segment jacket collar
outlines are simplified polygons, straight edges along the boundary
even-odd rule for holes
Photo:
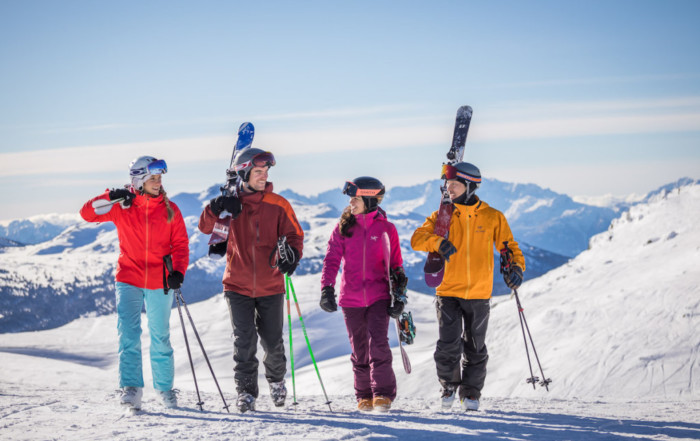
[[[137,206],[143,206],[150,205],[154,206],[159,204],[163,202],[164,198],[162,193],[155,197],[154,197],[136,193],[133,204]]]

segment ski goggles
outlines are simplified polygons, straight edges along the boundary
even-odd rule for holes
[[[253,157],[250,161],[240,164],[235,167],[235,171],[245,170],[251,167],[271,167],[276,165],[276,161],[273,154],[270,152],[263,152]]]
[[[153,175],[158,174],[163,174],[167,173],[167,166],[166,162],[162,159],[150,163],[146,166],[147,174]]]
[[[372,197],[378,195],[383,189],[361,189],[354,183],[350,181],[346,181],[342,193],[352,197],[358,196],[363,197]]]
[[[167,173],[167,165],[164,160],[160,159],[149,163],[143,167],[135,169],[130,169],[130,176],[134,177],[139,176],[162,174]]]
[[[460,179],[464,180],[468,182],[481,183],[481,178],[472,176],[469,175],[460,171],[455,167],[449,164],[443,164],[442,168],[442,172],[441,179],[449,180]]]

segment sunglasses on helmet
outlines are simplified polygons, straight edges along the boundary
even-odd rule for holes
[[[363,196],[368,197],[376,196],[377,194],[381,192],[381,189],[361,189],[354,183],[350,181],[346,181],[342,193],[352,197],[358,196],[363,197]]]
[[[442,168],[442,172],[441,179],[449,180],[458,179],[462,179],[471,182],[480,183],[482,178],[478,177],[474,177],[464,173],[460,171],[455,167],[449,164],[443,164]]]

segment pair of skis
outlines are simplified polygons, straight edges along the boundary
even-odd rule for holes
[[[447,164],[453,165],[462,161],[465,149],[465,145],[473,111],[470,106],[461,106],[457,112],[454,130],[452,144],[446,155],[448,160]],[[441,187],[442,196],[434,228],[434,234],[448,238],[450,221],[454,207],[447,189],[446,179]],[[444,260],[440,254],[436,252],[432,252],[428,254],[424,267],[425,279],[426,284],[432,288],[439,286],[442,282],[444,274]]]
[[[252,123],[246,121],[239,127],[237,141],[233,150],[229,168],[226,171],[226,183],[221,187],[222,195],[227,196],[237,196],[242,180],[234,168],[234,162],[237,156],[252,146],[255,131]],[[210,257],[221,257],[226,254],[225,248],[228,235],[231,218],[231,214],[225,211],[220,214],[216,222],[208,243]]]

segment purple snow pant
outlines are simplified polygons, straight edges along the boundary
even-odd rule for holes
[[[353,366],[355,394],[358,400],[366,398],[371,399],[378,396],[387,397],[393,401],[396,396],[396,380],[392,365],[392,355],[388,338],[388,330],[390,318],[387,312],[389,300],[379,300],[368,307],[343,307],[342,309],[352,350],[351,362]]]

